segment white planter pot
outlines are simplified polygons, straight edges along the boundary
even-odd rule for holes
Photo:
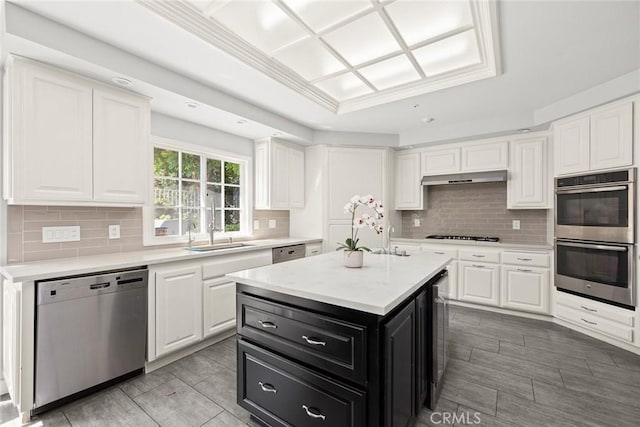
[[[343,251],[343,258],[344,266],[350,268],[361,268],[363,265],[363,257],[364,251]]]

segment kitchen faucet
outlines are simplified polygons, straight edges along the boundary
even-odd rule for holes
[[[211,203],[212,217],[211,221],[209,225],[209,241],[210,245],[214,245],[215,220],[215,198],[213,192],[211,194]],[[209,193],[206,194],[209,195]]]

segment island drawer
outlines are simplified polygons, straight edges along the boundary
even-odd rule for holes
[[[366,383],[366,327],[349,323],[243,294],[238,294],[237,299],[238,318],[237,325],[238,334],[307,364],[361,384]]]
[[[366,425],[366,404],[365,393],[338,383],[328,378],[319,375],[285,359],[242,340],[238,340],[239,365],[238,370],[238,403],[272,426],[362,426]]]

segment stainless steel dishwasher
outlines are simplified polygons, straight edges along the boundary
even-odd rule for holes
[[[273,263],[279,263],[293,260],[305,257],[306,248],[306,244],[298,244],[296,245],[292,245],[274,248],[273,247],[272,254]]]
[[[142,372],[146,356],[147,289],[148,273],[147,267],[130,270],[112,271],[94,275],[37,282],[36,321],[35,413],[42,412],[60,403],[64,403],[84,391],[99,385],[107,385],[116,380]]]

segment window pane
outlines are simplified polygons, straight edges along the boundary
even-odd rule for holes
[[[240,231],[240,210],[225,210],[225,231],[229,232],[232,231]]]
[[[186,182],[182,181],[182,207],[200,207],[201,203],[200,196],[200,183]]]
[[[178,180],[160,179],[154,179],[154,204],[157,206],[179,206],[178,187]]]
[[[213,159],[207,159],[207,182],[221,183],[221,161]]]
[[[207,185],[206,203],[206,207],[210,209],[212,200],[210,199],[213,197],[215,204],[215,208],[220,208],[222,203],[221,194],[221,185]]]
[[[200,179],[200,156],[186,153],[182,153],[182,177],[189,179]]]
[[[174,208],[163,208],[159,209],[155,209],[154,222],[155,235],[160,236],[175,235],[179,234],[179,228],[178,209]]]
[[[189,227],[190,225],[192,233],[200,233],[200,223],[201,209],[182,209],[182,233],[187,236]]]
[[[240,208],[240,187],[225,186],[225,207],[236,208]]]
[[[215,214],[215,231],[217,232],[221,231],[221,210],[216,209]],[[211,217],[211,211],[209,208],[206,212],[206,231],[208,232],[210,231]]]
[[[178,177],[178,152],[159,148],[154,148],[154,172],[155,176]]]
[[[229,162],[225,162],[224,167],[225,165],[225,184],[240,184],[240,165],[236,163]]]

